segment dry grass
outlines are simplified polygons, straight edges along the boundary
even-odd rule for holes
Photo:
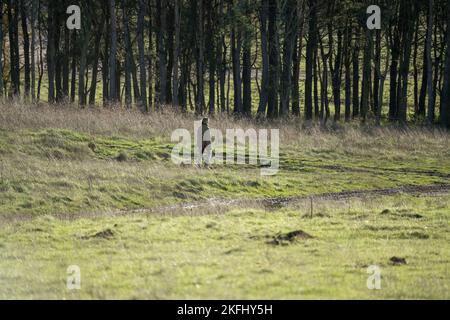
[[[169,106],[161,111],[145,114],[135,110],[128,110],[116,107],[110,109],[102,108],[89,108],[81,109],[77,106],[68,104],[54,105],[43,104],[35,105],[25,104],[19,101],[0,102],[0,129],[9,130],[54,128],[73,130],[90,134],[113,135],[119,135],[140,138],[145,138],[157,136],[169,141],[172,132],[176,129],[181,128],[193,130],[193,121],[202,118],[191,113],[181,114],[172,110]],[[280,129],[280,137],[284,145],[299,145],[305,148],[328,145],[332,148],[338,148],[344,146],[363,148],[367,146],[392,145],[397,149],[404,149],[411,151],[430,143],[441,146],[450,145],[450,134],[446,131],[435,128],[414,127],[402,128],[391,126],[380,128],[372,126],[362,126],[357,122],[346,124],[332,124],[325,126],[315,123],[307,123],[299,119],[287,119],[268,122],[249,119],[237,119],[233,117],[219,114],[211,118],[211,127],[224,131],[228,128]]]

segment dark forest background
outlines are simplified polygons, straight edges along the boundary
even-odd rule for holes
[[[358,120],[380,124],[386,122],[404,124],[411,122],[450,127],[450,38],[447,33],[450,23],[450,0],[390,0],[386,1],[312,0],[111,0],[89,1],[45,0],[2,0],[0,7],[0,94],[4,99],[21,97],[26,102],[76,103],[82,106],[103,106],[122,105],[127,108],[138,108],[144,112],[167,108],[200,114],[228,113],[240,116],[264,118],[294,117],[325,122]],[[373,3],[382,8],[382,30],[369,30],[366,26],[368,15],[365,10]],[[81,6],[82,30],[68,30],[66,8],[74,4]]]

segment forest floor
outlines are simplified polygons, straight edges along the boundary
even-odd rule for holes
[[[361,299],[404,298],[450,298],[450,134],[434,130],[360,127],[356,124],[324,128],[291,122],[271,124],[281,129],[280,171],[276,176],[262,177],[257,166],[214,166],[209,169],[176,166],[170,159],[173,144],[170,140],[171,132],[178,127],[193,130],[193,118],[159,114],[144,116],[131,112],[83,110],[42,107],[37,109],[18,105],[0,105],[0,298],[100,299],[107,298],[158,299],[189,298],[289,299],[342,298]],[[264,127],[269,124],[211,118],[211,128]],[[67,268],[72,264],[81,268],[82,290],[70,291],[66,288]],[[367,267],[378,265],[382,272],[382,290],[367,290]]]

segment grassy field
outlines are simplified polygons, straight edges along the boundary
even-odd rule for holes
[[[193,130],[193,117],[159,113],[148,116],[122,111],[77,110],[69,107],[31,107],[0,104],[0,298],[101,299],[105,298],[150,299],[183,298],[273,298],[277,299],[320,298],[421,298],[450,298],[449,188],[425,192],[427,186],[450,184],[450,137],[448,133],[417,128],[408,129],[360,127],[356,125],[320,127],[291,120],[269,124],[220,118],[211,119],[211,127],[222,129],[239,127],[281,128],[281,154],[279,175],[263,178],[257,166],[214,166],[209,169],[176,166],[169,158],[174,144],[170,141],[171,132],[179,127]],[[320,198],[321,194],[399,188],[406,186],[418,187],[417,191],[383,195],[363,194],[351,197]],[[66,287],[68,265],[79,265],[82,275],[82,290],[69,292]],[[315,195],[312,218],[310,201],[293,201],[284,205],[265,205],[251,200]],[[382,271],[382,290],[367,290],[367,267],[378,264]],[[176,208],[219,200],[240,200],[243,205],[230,206],[226,204],[182,210]],[[394,257],[405,259],[405,264],[389,261]],[[298,231],[297,237],[288,234]]]

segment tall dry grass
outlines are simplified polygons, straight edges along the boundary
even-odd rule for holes
[[[75,105],[68,104],[52,105],[44,104],[32,105],[18,101],[0,102],[0,129],[5,130],[40,129],[49,128],[73,130],[94,135],[122,135],[137,138],[148,138],[157,136],[169,140],[174,129],[184,128],[193,131],[194,122],[202,118],[191,113],[183,114],[173,111],[169,106],[160,111],[144,114],[136,110],[128,110],[119,107],[105,108],[93,108],[87,107],[83,109]],[[445,149],[450,149],[450,133],[436,128],[415,127],[403,128],[392,126],[385,127],[363,126],[356,122],[345,124],[330,124],[326,126],[315,123],[306,123],[302,120],[293,118],[273,121],[257,121],[253,119],[237,119],[232,116],[219,114],[211,117],[210,126],[223,131],[236,128],[249,129],[280,129],[280,136],[283,144],[298,145],[304,148],[312,148],[316,146],[335,148],[343,147],[360,148],[372,148],[389,146],[412,151],[425,146],[434,146]]]

